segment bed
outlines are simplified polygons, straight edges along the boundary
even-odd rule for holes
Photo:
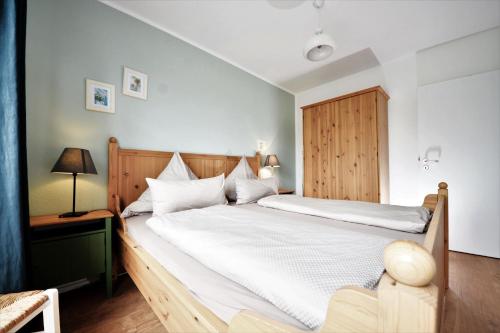
[[[175,251],[175,247],[161,240],[151,241],[155,237],[144,224],[145,216],[125,220],[119,217],[121,209],[137,198],[146,188],[144,178],[158,175],[171,158],[172,153],[127,149],[120,148],[116,139],[109,139],[109,166],[108,207],[117,214],[120,227],[118,231],[121,263],[160,320],[169,332],[305,332],[308,328],[262,299],[235,283],[206,271],[202,264],[190,260],[189,256]],[[323,332],[397,332],[408,331],[435,332],[439,330],[444,296],[448,281],[447,251],[447,184],[440,183],[438,193],[426,196],[423,205],[434,212],[426,234],[413,235],[415,243],[401,240],[391,245],[391,251],[386,251],[384,261],[388,272],[384,273],[375,290],[347,286],[337,290],[330,300],[325,321],[316,331]],[[239,157],[219,155],[181,154],[187,165],[201,178],[211,177],[224,172],[228,174],[238,162]],[[260,164],[259,154],[247,159],[256,174]],[[268,208],[246,205],[238,208],[251,211]],[[416,276],[433,282],[422,285],[414,282]],[[429,260],[436,264],[435,274],[427,269]],[[196,275],[205,277],[207,281],[196,281]],[[395,240],[400,237],[396,232],[390,237]],[[314,224],[319,217],[309,217]],[[352,227],[362,229],[364,225]],[[228,290],[229,297],[222,290]]]

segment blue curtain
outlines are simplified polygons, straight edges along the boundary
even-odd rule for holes
[[[26,29],[26,0],[0,0],[0,293],[23,290],[26,285],[26,240],[29,222],[27,190],[26,143],[25,86],[25,51]]]

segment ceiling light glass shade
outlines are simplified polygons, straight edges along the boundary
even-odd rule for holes
[[[320,61],[325,59],[332,55],[336,47],[335,43],[331,37],[327,34],[323,33],[322,29],[318,29],[314,35],[307,42],[304,48],[304,57],[311,61]]]

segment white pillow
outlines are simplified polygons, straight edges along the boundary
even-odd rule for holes
[[[236,204],[243,204],[255,202],[261,198],[271,195],[278,194],[278,180],[274,177],[263,179],[235,179],[236,187],[237,199]]]
[[[153,215],[157,216],[167,213],[196,208],[201,208],[221,204],[228,204],[224,192],[224,174],[215,177],[197,180],[165,181],[145,178],[151,190],[153,207]]]
[[[236,193],[236,187],[235,183],[236,179],[257,179],[246,158],[243,156],[239,162],[229,175],[225,180],[225,193],[230,201],[236,201],[237,198]]]
[[[175,152],[166,168],[161,172],[157,179],[166,181],[181,180],[194,180],[198,178],[183,161],[179,153]],[[153,211],[151,192],[148,187],[137,200],[133,202],[123,210],[121,217],[125,218],[143,213],[149,212]]]

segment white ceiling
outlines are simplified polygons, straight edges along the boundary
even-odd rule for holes
[[[182,1],[122,0],[111,0],[102,2],[159,28],[231,63],[262,79],[292,92],[302,91],[344,75],[350,74],[428,47],[500,25],[500,1],[327,1],[321,13],[321,25],[337,42],[337,49],[332,57],[322,62],[315,63],[307,61],[302,54],[303,45],[317,27],[317,16],[310,0],[281,1],[277,0],[186,0]]]

